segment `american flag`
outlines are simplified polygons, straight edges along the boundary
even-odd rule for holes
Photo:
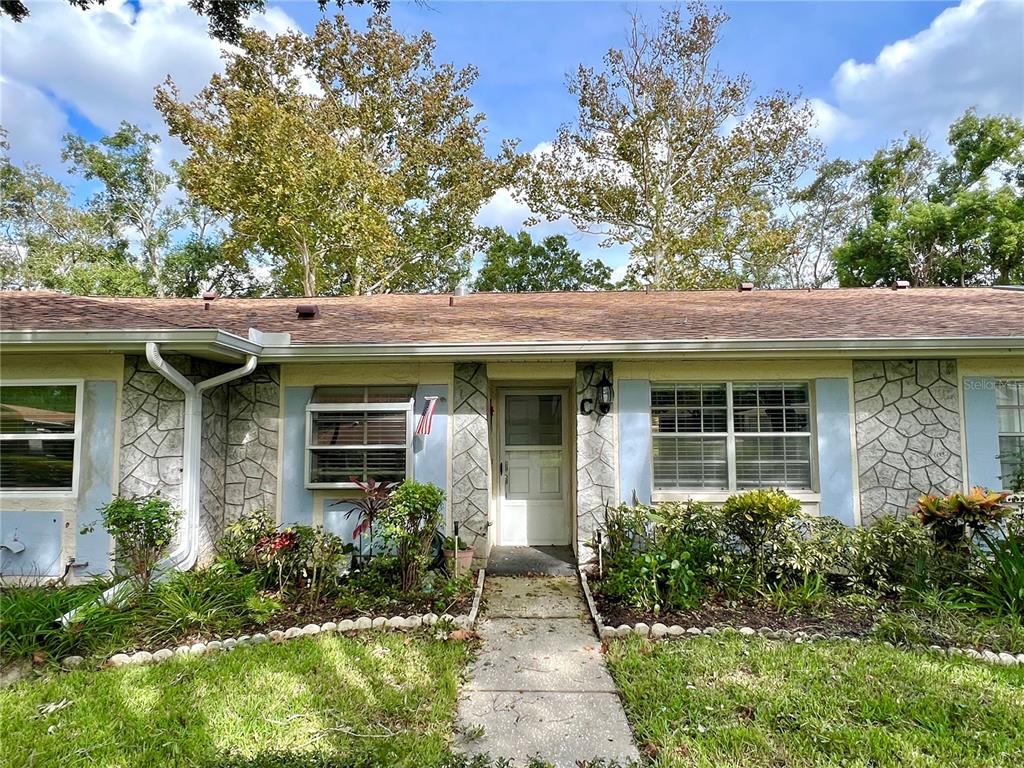
[[[425,396],[426,406],[421,416],[416,429],[416,435],[423,436],[429,435],[431,430],[432,422],[436,409],[438,403],[439,397],[435,396]]]

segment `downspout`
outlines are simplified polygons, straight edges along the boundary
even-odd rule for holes
[[[250,354],[243,366],[194,384],[162,358],[158,342],[146,342],[146,357],[151,366],[184,393],[182,497],[183,525],[177,547],[155,567],[158,575],[174,570],[190,570],[198,559],[198,537],[200,518],[200,488],[203,392],[252,373],[257,364],[257,356]],[[105,604],[117,603],[129,594],[133,586],[130,580],[124,580],[103,592],[95,602]],[[59,622],[67,626],[81,609],[77,608],[60,617]]]
[[[197,544],[200,518],[200,486],[202,423],[202,396],[205,391],[250,374],[256,367],[257,357],[250,354],[244,366],[194,384],[164,360],[157,342],[146,342],[146,357],[151,366],[184,393],[183,455],[182,489],[183,529],[178,546],[158,566],[158,573],[170,570],[189,570],[194,566],[198,558]]]

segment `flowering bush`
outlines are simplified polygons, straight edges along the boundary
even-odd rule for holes
[[[217,546],[221,559],[235,564],[244,572],[259,573],[264,588],[275,589],[280,593],[298,592],[311,603],[318,602],[325,588],[333,585],[343,558],[352,548],[335,535],[319,527],[299,526],[278,529],[266,512],[261,510],[241,518],[227,527]]]

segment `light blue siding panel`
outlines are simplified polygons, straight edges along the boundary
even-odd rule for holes
[[[444,385],[421,385],[416,388],[413,430],[417,426],[426,406],[426,396],[435,396],[440,397],[433,420],[430,434],[425,436],[414,436],[413,444],[414,458],[414,479],[420,482],[428,482],[446,491],[448,483],[448,464],[447,455],[448,433],[448,387]]]
[[[999,448],[995,380],[987,377],[969,377],[964,379],[963,388],[968,484],[991,489],[1001,489],[1003,485],[1000,476]]]
[[[84,390],[83,441],[79,473],[78,516],[75,556],[77,564],[89,564],[75,571],[79,575],[105,574],[110,568],[109,554],[110,539],[105,529],[97,523],[90,533],[81,534],[81,528],[99,520],[99,509],[108,503],[113,496],[112,481],[115,444],[117,384],[113,381],[86,381]]]
[[[854,468],[851,444],[849,380],[844,378],[822,378],[815,381],[815,391],[818,461],[821,504],[821,514],[833,517],[849,525],[855,525],[854,498]]]
[[[5,510],[0,515],[0,546],[0,559],[0,575],[11,577],[56,577],[62,574],[61,542],[63,514],[41,510],[15,511]],[[16,541],[25,547],[21,552],[14,553],[8,547],[13,545],[17,548]]]
[[[283,525],[298,524],[312,525],[313,520],[313,492],[305,487],[305,475],[306,408],[312,394],[312,387],[286,387],[284,395],[284,409],[282,439],[282,477],[280,518]]]
[[[650,407],[650,381],[637,379],[624,379],[616,381],[618,411],[619,438],[618,442],[619,488],[621,503],[632,503],[634,496],[639,503],[650,504],[653,484],[652,475],[652,442]]]

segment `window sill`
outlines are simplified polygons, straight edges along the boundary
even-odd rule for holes
[[[678,490],[671,491],[653,491],[652,496],[652,502],[684,502],[688,501],[712,503],[722,503],[732,496],[744,491],[712,491],[696,490],[692,491]],[[803,503],[820,503],[820,493],[807,490],[795,491],[785,491],[791,497]]]

